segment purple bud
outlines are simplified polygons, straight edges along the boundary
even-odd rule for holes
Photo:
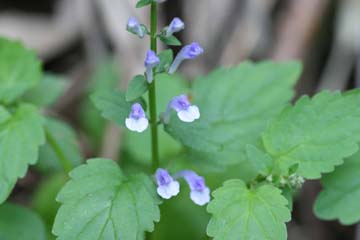
[[[166,37],[170,37],[172,34],[180,31],[184,29],[185,27],[185,25],[183,21],[179,18],[174,18],[171,22],[169,26],[166,31]]]
[[[189,170],[183,170],[185,171],[181,171],[176,174],[176,177],[183,177],[188,184],[190,188],[190,197],[193,202],[198,205],[202,206],[206,204],[210,201],[210,189],[206,186],[204,177],[198,175],[194,172]]]
[[[154,51],[150,50],[148,50],[146,54],[146,58],[145,59],[144,64],[146,68],[146,74],[147,80],[150,84],[152,82],[153,78],[153,68],[157,66],[160,62],[160,60],[159,58]]]
[[[139,23],[135,17],[130,17],[127,24],[127,30],[132,33],[136,35],[141,38],[143,38],[145,36],[145,32],[144,30]]]
[[[178,194],[180,190],[180,186],[178,182],[173,179],[170,175],[167,170],[160,168],[158,168],[155,174],[156,181],[158,186],[157,191],[157,192],[161,197],[165,199],[169,199],[174,196]]]
[[[136,103],[132,105],[130,114],[129,115],[127,119],[126,117],[125,124],[126,126],[129,130],[138,132],[142,132],[146,130],[149,124],[148,120],[142,107],[139,103]]]
[[[173,108],[177,113],[177,115],[181,121],[186,122],[192,122],[200,118],[200,114],[199,109],[197,106],[193,105],[189,102],[188,97],[185,95],[175,96],[168,104],[167,110],[162,116],[163,120],[165,124],[169,123],[171,111]]]
[[[202,54],[204,50],[203,49],[198,43],[194,42],[195,43],[192,43],[183,47],[178,54],[172,64],[169,69],[169,74],[173,74],[177,69],[184,59],[194,59],[198,56]]]

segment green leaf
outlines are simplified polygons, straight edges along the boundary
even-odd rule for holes
[[[169,68],[170,67],[173,60],[173,51],[170,49],[169,49],[162,51],[159,55],[160,60],[160,64],[156,67],[155,71],[156,73],[167,72]]]
[[[269,155],[264,153],[261,151],[256,147],[251,145],[247,145],[246,148],[246,154],[254,169],[260,174],[267,176],[269,172],[269,170],[272,164],[272,159]]]
[[[24,104],[19,106],[15,113],[11,116],[10,114],[5,112],[1,114],[0,119],[5,120],[0,123],[0,203],[4,202],[9,195],[18,178],[24,177],[27,171],[29,164],[35,164],[38,159],[38,154],[39,146],[45,142],[43,127],[43,119],[34,106],[28,104]],[[7,118],[3,116],[7,114]]]
[[[0,102],[6,104],[10,104],[13,102],[29,89],[33,87],[38,83],[42,76],[41,64],[34,51],[26,49],[20,42],[7,40],[7,39],[0,37]]]
[[[168,37],[167,37],[163,35],[159,35],[160,40],[165,44],[171,46],[181,46],[182,44],[176,37],[172,35]]]
[[[46,236],[45,229],[44,225],[39,216],[30,210],[18,205],[7,203],[0,206],[0,239],[5,240],[47,240]]]
[[[357,153],[344,161],[346,162],[341,166],[335,169],[335,171],[326,175],[322,180],[323,190],[318,197],[315,203],[314,209],[315,213],[320,219],[329,220],[339,219],[340,223],[347,225],[357,223],[360,219],[360,213],[358,210],[360,207],[360,181],[359,177],[360,167],[360,152]]]
[[[31,103],[41,107],[47,107],[54,104],[64,93],[69,84],[66,80],[61,77],[57,75],[51,74],[46,74],[37,86],[27,91],[23,97],[23,100]]]
[[[136,8],[140,8],[151,4],[153,1],[154,0],[141,0],[137,2],[136,7]]]
[[[83,160],[79,147],[76,135],[73,129],[66,123],[57,119],[53,118],[47,118],[44,126],[46,135],[46,144],[40,147],[39,160],[37,164],[37,168],[46,173],[63,170],[67,171],[80,164]],[[63,168],[67,165],[66,169]]]
[[[131,107],[132,103],[126,101],[125,94],[117,90],[101,90],[92,95],[91,98],[97,109],[101,110],[101,115],[105,118],[112,121],[121,126],[124,126],[125,120],[131,111]]]
[[[292,88],[300,73],[301,66],[298,62],[280,63],[263,62],[258,64],[246,62],[236,67],[216,70],[209,75],[196,80],[193,87],[193,103],[199,107],[201,115],[200,119],[192,123],[182,123],[174,113],[170,122],[171,123],[165,126],[166,131],[189,149],[189,156],[194,164],[210,171],[219,170],[230,164],[239,163],[240,159],[244,159],[244,151],[247,144],[257,145],[261,132],[265,129],[267,122],[283,108],[293,95]]]
[[[154,221],[159,221],[160,217],[159,207],[158,209],[159,200],[156,194],[156,188],[152,180],[148,177],[144,175],[136,175],[126,178],[120,169],[114,161],[105,159],[93,159],[87,161],[87,164],[74,169],[70,174],[71,179],[60,192],[57,199],[62,205],[59,210],[56,217],[53,229],[53,233],[58,236],[58,239],[75,239],[80,240],[99,239],[119,239],[134,240],[143,239],[145,231],[154,231]]]
[[[289,106],[277,117],[271,122],[263,135],[262,139],[266,150],[273,158],[275,162],[274,169],[278,168],[281,173],[286,173],[291,165],[298,164],[297,173],[306,178],[313,179],[321,178],[321,173],[332,172],[335,166],[343,163],[343,159],[352,155],[358,150],[358,143],[360,139],[360,125],[358,124],[360,120],[360,91],[356,90],[342,94],[338,92],[331,92],[325,91],[316,95],[311,99],[305,96],[298,100],[294,106]]]
[[[149,86],[149,85],[144,75],[136,75],[130,82],[128,88],[126,92],[126,101],[130,102],[135,100],[139,98],[148,90]]]
[[[281,195],[281,191],[276,187],[269,185],[263,185],[253,189],[248,189],[242,180],[229,180],[220,188],[213,192],[214,199],[207,207],[208,212],[213,215],[209,223],[207,230],[208,235],[217,240],[287,240],[287,235],[285,223],[289,221],[291,217],[289,209],[287,206],[287,200]]]

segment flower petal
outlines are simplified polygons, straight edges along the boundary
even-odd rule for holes
[[[190,197],[192,201],[196,204],[200,206],[202,206],[206,204],[210,201],[210,189],[206,187],[201,191],[192,190],[190,193]]]
[[[157,192],[161,197],[165,199],[169,199],[174,196],[175,196],[179,193],[180,189],[180,187],[179,182],[175,181],[171,181],[169,184],[165,185],[158,186],[157,191]]]
[[[126,118],[125,123],[126,126],[129,130],[138,132],[140,133],[146,130],[149,124],[148,119],[146,118],[141,118],[137,119],[131,118]]]
[[[188,109],[179,111],[178,112],[177,114],[180,120],[184,122],[192,122],[200,117],[200,113],[198,107],[193,105],[193,106],[188,107]]]

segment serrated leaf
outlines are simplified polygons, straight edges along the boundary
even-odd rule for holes
[[[44,225],[40,217],[30,210],[18,205],[7,203],[0,206],[0,239],[5,240],[46,240],[46,234]]]
[[[10,40],[0,37],[0,102],[5,104],[9,104],[13,102],[28,90],[36,85],[42,77],[41,64],[34,51],[27,49],[19,42]]]
[[[140,8],[151,4],[153,1],[154,0],[139,0],[136,5],[136,8]]]
[[[170,67],[173,60],[173,51],[170,49],[168,49],[163,51],[158,55],[160,59],[160,62],[158,66],[156,67],[155,72],[159,73],[163,72],[167,72],[169,68]]]
[[[45,142],[43,127],[43,119],[34,106],[27,104],[23,104],[18,107],[15,113],[11,116],[10,114],[5,112],[8,118],[0,117],[0,119],[5,120],[0,123],[0,203],[4,202],[9,195],[18,178],[24,177],[27,171],[29,165],[35,164],[38,159],[39,146]]]
[[[160,40],[165,44],[171,46],[180,46],[182,45],[181,41],[179,41],[176,37],[172,35],[168,37],[167,37],[163,35],[159,35]]]
[[[207,234],[217,240],[287,240],[287,235],[285,223],[290,220],[290,212],[287,206],[287,200],[281,195],[281,191],[277,188],[271,185],[263,185],[253,189],[248,189],[242,180],[229,180],[220,188],[213,192],[214,199],[210,203],[207,208],[208,212],[213,215],[207,228]]]
[[[272,159],[269,154],[264,153],[261,151],[256,147],[252,145],[247,145],[246,148],[246,155],[254,169],[256,170],[256,172],[265,176],[267,176],[269,172],[269,170],[272,164]]]
[[[131,110],[131,103],[126,101],[125,95],[123,92],[116,90],[101,90],[92,95],[91,98],[97,109],[101,111],[101,115],[105,118],[112,121],[121,126],[125,126],[125,120],[128,116]]]
[[[329,220],[339,219],[341,223],[346,225],[355,223],[360,221],[360,213],[358,210],[360,207],[360,181],[359,177],[360,167],[360,152],[359,152],[347,159],[343,165],[335,169],[335,171],[325,176],[322,180],[322,184],[324,189],[319,195],[315,203],[314,209],[315,213],[320,219]]]
[[[135,100],[139,98],[148,90],[149,86],[149,85],[144,75],[136,75],[130,82],[128,88],[126,92],[126,101],[130,102]]]
[[[297,173],[306,178],[312,179],[321,178],[321,173],[332,172],[335,166],[343,163],[343,159],[352,155],[358,150],[358,143],[360,139],[360,91],[356,90],[342,94],[338,92],[331,92],[325,91],[316,95],[311,99],[305,96],[298,100],[294,106],[289,106],[277,117],[271,122],[262,137],[265,149],[273,158],[275,162],[274,168],[279,168],[282,173],[287,172],[291,165],[298,164],[298,168]]]
[[[301,65],[295,62],[283,63],[264,62],[257,64],[246,62],[236,67],[216,70],[209,75],[196,80],[193,89],[193,103],[199,107],[201,115],[200,119],[192,123],[183,123],[173,113],[170,123],[165,127],[166,131],[176,139],[189,148],[189,155],[195,164],[212,171],[222,169],[227,165],[237,163],[244,158],[244,149],[247,144],[258,145],[260,133],[265,129],[268,120],[278,113],[293,96],[292,88],[300,73]]]
[[[57,200],[62,203],[56,217],[53,229],[53,233],[58,236],[59,240],[66,240],[70,239],[85,240],[116,239],[138,240],[143,239],[145,231],[153,231],[154,227],[154,221],[159,221],[160,215],[158,206],[159,200],[156,194],[156,187],[150,178],[144,175],[134,175],[127,179],[120,169],[114,161],[106,159],[93,159],[87,161],[87,164],[80,166],[72,171],[70,174],[71,179],[59,193]]]
[[[43,78],[37,86],[27,91],[23,97],[23,100],[31,103],[41,107],[47,107],[54,104],[64,93],[69,84],[66,80],[61,77],[57,75],[51,74],[45,74]]]
[[[80,164],[83,160],[79,147],[76,135],[73,129],[66,123],[57,119],[53,118],[47,118],[44,127],[46,135],[46,144],[40,147],[39,160],[36,166],[39,169],[43,172],[47,173],[57,171],[67,171]],[[63,167],[66,166],[66,169]]]

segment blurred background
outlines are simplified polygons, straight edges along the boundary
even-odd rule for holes
[[[304,65],[304,72],[297,86],[297,96],[304,94],[312,94],[321,89],[335,89],[342,90],[360,87],[360,0],[179,0],[169,0],[159,6],[159,27],[167,25],[173,17],[179,17],[186,22],[186,30],[176,35],[185,43],[198,41],[205,49],[205,54],[196,61],[192,61],[183,65],[181,71],[187,79],[192,80],[196,76],[208,73],[213,68],[222,65],[229,66],[237,64],[246,59],[257,61],[265,59],[281,61],[291,59],[300,59]],[[143,58],[149,43],[137,38],[125,31],[125,25],[129,16],[135,16],[143,22],[148,24],[149,14],[146,9],[135,9],[136,0],[0,0],[0,35],[23,41],[25,45],[36,50],[39,56],[44,61],[44,70],[63,76],[68,86],[59,101],[47,111],[67,121],[76,131],[85,157],[102,156],[117,159],[121,157],[120,151],[122,139],[119,129],[101,119],[88,98],[89,93],[100,88],[125,88],[132,75],[143,72]],[[342,226],[335,222],[323,222],[316,219],[312,212],[313,202],[320,189],[319,182],[307,182],[299,194],[294,209],[294,220],[288,224],[290,240],[335,240],[360,239],[360,226]],[[162,219],[173,217],[178,218],[167,230],[163,230],[156,239],[207,239],[188,230],[195,226],[189,226],[188,217],[181,215],[182,207],[170,208]],[[34,171],[20,181],[12,197],[14,201],[29,204],[28,193],[37,186],[40,176]],[[207,216],[203,210],[193,206],[189,211],[194,213],[193,220],[204,234]],[[180,48],[174,47],[175,53]]]

